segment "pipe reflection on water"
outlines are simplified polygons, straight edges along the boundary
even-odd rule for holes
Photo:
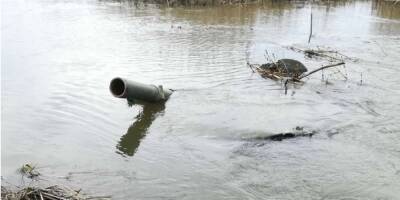
[[[123,154],[129,156],[133,156],[137,150],[139,146],[141,141],[146,135],[149,128],[155,119],[161,114],[162,114],[165,109],[165,104],[163,103],[152,104],[148,103],[141,103],[142,111],[138,115],[135,122],[129,127],[125,135],[122,136],[119,142],[116,146],[118,150],[117,153]]]

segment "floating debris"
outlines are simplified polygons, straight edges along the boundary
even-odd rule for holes
[[[298,137],[311,137],[317,133],[316,131],[306,131],[302,128],[304,127],[296,127],[292,132],[280,133],[266,136],[262,136],[254,138],[254,140],[266,140],[277,141],[281,141],[285,139],[293,138]]]
[[[302,133],[296,133],[290,132],[288,133],[281,133],[265,137],[259,138],[258,139],[264,140],[281,141],[285,139],[287,139],[297,137],[312,137],[315,133],[316,132]]]
[[[276,62],[273,62],[260,65],[256,64],[249,64],[248,62],[248,66],[254,71],[252,72],[256,71],[264,78],[269,78],[275,80],[280,80],[285,78],[296,78],[300,76],[305,72],[307,72],[307,68],[300,62],[296,60],[290,59],[281,59]]]
[[[276,62],[269,63],[263,64],[259,67],[263,74],[267,76],[271,74],[272,74],[272,78],[276,78],[277,76],[282,77],[298,77],[305,72],[307,72],[307,68],[300,62],[296,60],[290,59],[281,59]]]
[[[308,73],[307,73],[307,68],[300,62],[296,60],[290,59],[281,59],[276,62],[269,63],[260,65],[258,64],[247,64],[252,70],[253,72],[257,71],[263,78],[269,78],[275,80],[279,80],[286,79],[285,86],[289,81],[296,82],[301,82],[301,78],[302,79],[316,72],[324,69],[346,64],[343,62],[341,62],[321,67]]]
[[[3,186],[1,186],[1,199],[14,200],[18,200],[39,199],[47,199],[51,200],[58,199],[73,199],[75,200],[80,199],[84,199],[79,197],[79,192],[67,190],[58,186],[53,186],[45,188],[31,187],[27,187],[15,192],[7,189]]]
[[[96,199],[98,200],[111,199],[111,196],[86,196],[81,194],[81,190],[73,190],[69,188],[56,185],[44,188],[34,187],[26,187],[17,191],[10,190],[3,186],[1,186],[1,199],[6,200],[37,200],[35,199],[42,200],[81,200]]]
[[[41,174],[36,170],[36,166],[35,166],[31,164],[24,164],[19,170],[19,171],[22,175],[27,176],[27,177],[33,179],[31,178],[35,178],[39,176]]]
[[[296,47],[290,46],[285,48],[297,52],[302,53],[308,58],[325,58],[332,62],[339,61],[339,62],[343,62],[346,60],[353,62],[357,62],[359,60],[356,58],[350,57],[338,52],[338,51],[326,49],[322,49],[321,47],[317,47],[316,49],[301,49]]]
[[[27,186],[16,186],[8,182],[1,177],[2,182],[1,191],[1,199],[6,200],[82,200],[95,199],[100,200],[111,199],[111,196],[90,196],[82,193],[81,190],[82,189],[76,190],[71,189],[66,186],[55,185],[47,187],[40,187],[36,185],[43,185],[43,179],[37,179],[41,174],[36,170],[36,166],[29,164],[24,164],[18,171],[24,176],[31,178],[33,182],[32,182]],[[35,185],[36,186],[32,186],[31,183],[35,183]],[[18,189],[13,190],[17,187]],[[5,183],[7,184],[5,187]]]

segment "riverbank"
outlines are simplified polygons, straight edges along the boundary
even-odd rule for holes
[[[354,0],[339,0],[335,1],[329,0],[320,0],[316,1],[304,0],[299,1],[285,0],[281,1],[277,0],[123,0],[120,2],[127,2],[132,3],[136,5],[143,4],[153,4],[164,5],[168,7],[191,6],[207,6],[230,5],[234,5],[241,4],[239,5],[256,4],[262,5],[267,4],[298,4],[296,5],[303,4],[327,5],[331,4],[335,5],[340,4],[344,4],[354,2]],[[396,6],[400,5],[400,0],[387,0],[383,1],[379,0],[373,0],[375,5],[380,5],[384,4],[392,6]],[[105,0],[100,0],[103,1]]]
[[[9,187],[1,186],[1,200],[37,200],[35,199],[43,200],[56,200],[60,199],[67,200],[87,200],[91,199],[94,200],[107,200],[111,199],[111,196],[91,196],[83,194],[80,190],[74,190],[69,188],[65,186],[53,185],[54,186],[42,187],[32,187],[30,186],[12,190]]]

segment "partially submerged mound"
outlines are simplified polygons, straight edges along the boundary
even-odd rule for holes
[[[307,73],[304,73],[308,71],[306,67],[300,62],[296,60],[290,59],[281,59],[276,62],[273,62],[260,65],[258,64],[252,64],[248,63],[248,65],[252,70],[253,72],[257,71],[263,78],[269,78],[275,80],[279,80],[286,79],[285,86],[288,81],[297,82],[301,82],[301,79],[305,78],[314,73],[328,68],[335,67],[340,65],[344,65],[346,63],[342,62],[336,63],[320,67]]]
[[[259,67],[264,70],[268,70],[272,72],[278,72],[284,77],[297,77],[304,73],[308,71],[306,67],[300,62],[296,60],[290,59],[281,59],[276,62],[264,64],[263,64]]]
[[[296,60],[290,59],[281,59],[276,62],[267,63],[265,64],[259,65],[259,67],[255,67],[255,68],[260,75],[265,78],[275,79],[275,80],[284,78],[285,77],[293,78],[297,78],[301,76],[303,74],[308,71],[306,67],[300,62]],[[251,64],[250,67],[252,67]]]

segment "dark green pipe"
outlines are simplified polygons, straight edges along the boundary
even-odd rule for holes
[[[111,80],[110,85],[110,92],[116,97],[121,98],[125,98],[129,100],[141,100],[147,102],[159,102],[166,101],[172,93],[172,90],[168,89],[164,89],[161,85],[159,86],[143,84],[138,82],[132,81],[117,77]]]

